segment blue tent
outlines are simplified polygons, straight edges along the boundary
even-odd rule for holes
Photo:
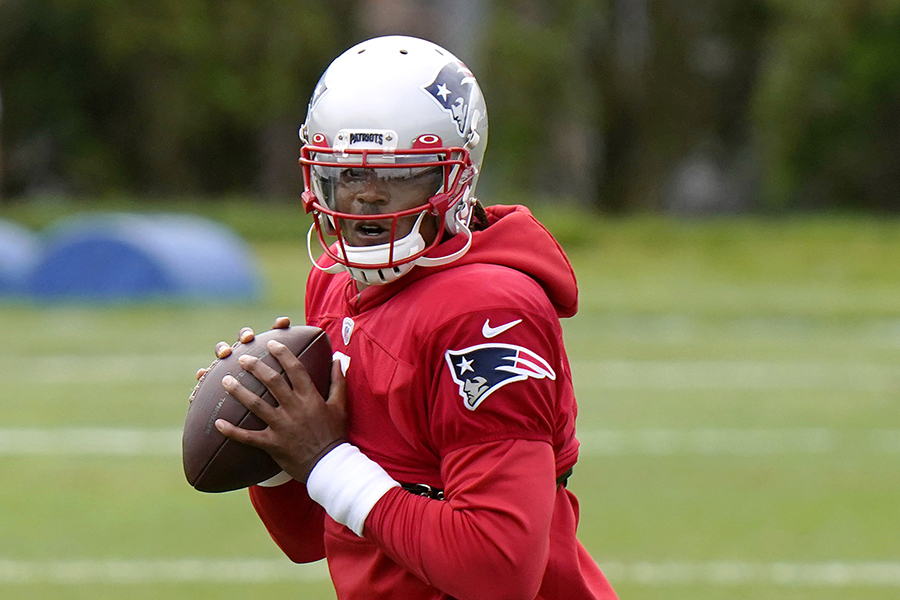
[[[40,245],[38,236],[25,228],[7,221],[0,220],[0,294],[17,294],[22,292],[26,278],[38,259]]]
[[[214,222],[197,217],[172,214],[145,215],[113,213],[78,217],[65,221],[49,232],[41,258],[28,280],[27,289],[34,296],[45,299],[74,299],[112,301],[159,299],[218,301],[251,300],[259,296],[260,277],[249,247],[230,230]]]

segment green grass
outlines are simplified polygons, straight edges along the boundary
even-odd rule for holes
[[[873,444],[879,434],[900,432],[900,221],[845,216],[683,221],[652,217],[606,219],[570,210],[560,215],[542,206],[535,209],[569,250],[580,283],[581,313],[563,324],[580,402],[579,430],[587,437],[595,433],[692,432],[708,430],[825,431],[834,438],[836,447],[819,452],[798,450],[745,455],[716,452],[585,451],[570,485],[582,502],[581,540],[601,563],[625,565],[734,561],[766,565],[779,562],[794,564],[900,562],[900,448]],[[3,412],[0,427],[77,427],[180,428],[196,369],[210,362],[215,341],[232,339],[243,324],[264,330],[281,313],[302,321],[306,220],[290,207],[229,202],[217,214],[252,243],[267,282],[265,299],[252,305],[32,306],[22,301],[0,302],[0,321],[6,344],[0,360]],[[218,495],[197,494],[184,482],[179,456],[0,456],[0,598],[331,598],[327,581],[257,583],[3,583],[5,560],[40,564],[66,560],[281,558],[241,492]],[[627,571],[614,584],[623,598],[871,599],[897,597],[900,584],[811,585],[758,581],[739,583],[651,581]],[[84,204],[15,205],[6,215],[39,230]],[[184,202],[164,206],[204,213],[213,207]],[[137,204],[116,202],[103,207],[136,210]]]

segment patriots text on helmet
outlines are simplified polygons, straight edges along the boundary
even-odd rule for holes
[[[358,132],[360,133],[350,133],[349,138],[349,144],[364,143],[374,143],[380,145],[384,145],[384,134],[380,133]]]

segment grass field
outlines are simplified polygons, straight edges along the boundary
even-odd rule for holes
[[[564,325],[580,403],[579,433],[584,449],[570,486],[582,500],[581,539],[608,574],[623,599],[888,599],[900,593],[900,222],[844,217],[676,221],[654,218],[607,220],[573,212],[558,216],[539,210],[570,253],[581,283],[581,312]],[[248,306],[31,306],[23,302],[0,303],[0,321],[5,342],[0,361],[3,413],[0,430],[0,598],[308,598],[333,598],[324,565],[294,566],[282,557],[258,522],[243,492],[209,496],[193,491],[184,480],[180,462],[180,431],[195,370],[210,362],[215,341],[233,338],[243,324],[264,330],[281,313],[302,320],[302,285],[307,268],[301,241],[304,224],[283,207],[253,208],[234,202],[220,215],[252,242],[268,282],[265,300]],[[19,207],[10,217],[38,228],[68,209]]]

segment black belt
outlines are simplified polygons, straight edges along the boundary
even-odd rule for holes
[[[402,488],[412,494],[426,497],[437,500],[444,500],[444,490],[433,487],[426,484],[417,484],[401,483]],[[556,482],[557,486],[561,485],[566,488],[569,477],[573,474],[573,467],[569,469],[556,478]]]

